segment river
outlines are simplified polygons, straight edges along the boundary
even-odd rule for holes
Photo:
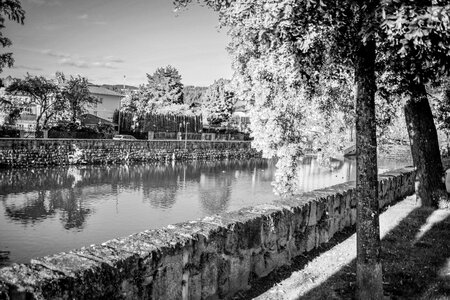
[[[244,207],[273,202],[279,198],[273,193],[271,183],[274,179],[275,162],[271,160],[259,159],[229,160],[224,161],[157,164],[75,166],[4,170],[0,170],[0,252],[5,251],[9,252],[9,259],[0,261],[4,265],[14,262],[24,263],[33,258],[73,249],[141,231],[228,211],[237,210]],[[355,178],[355,162],[350,160],[337,161],[333,170],[319,166],[314,159],[305,159],[298,171],[302,182],[301,187],[304,192],[344,182]],[[389,162],[384,168],[396,168],[406,164]]]

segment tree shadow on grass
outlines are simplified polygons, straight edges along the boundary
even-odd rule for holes
[[[434,211],[428,208],[417,208],[401,221],[399,225],[389,232],[382,241],[382,258],[384,294],[392,299],[450,299],[450,216],[442,211]],[[319,285],[297,299],[353,299],[356,292],[356,259]],[[440,217],[436,216],[436,212],[440,212]]]

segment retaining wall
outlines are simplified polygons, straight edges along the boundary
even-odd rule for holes
[[[239,158],[258,156],[257,152],[251,148],[250,142],[238,141],[186,141],[169,141],[165,140],[141,141],[91,140],[67,139],[0,139],[0,167],[25,167],[72,164],[98,164],[109,163],[180,160]]]
[[[297,196],[274,204],[245,208],[238,211],[204,218],[200,220],[171,225],[163,229],[149,230],[123,238],[111,240],[99,245],[93,245],[66,253],[62,253],[33,260],[27,265],[14,265],[0,270],[0,290],[4,298],[19,299],[90,299],[94,298],[113,299],[206,299],[229,298],[238,291],[248,289],[250,280],[265,276],[278,267],[289,264],[292,258],[326,243],[337,232],[356,223],[356,204],[354,183],[350,182]],[[380,207],[384,207],[406,196],[414,193],[415,173],[414,169],[402,169],[380,175],[379,184]]]

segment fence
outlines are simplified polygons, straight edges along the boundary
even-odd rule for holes
[[[132,113],[126,112],[120,112],[120,131],[125,133],[154,131],[155,132],[183,132],[200,133],[202,130],[202,116],[168,115],[170,114],[165,115],[148,113],[144,117],[136,118]]]

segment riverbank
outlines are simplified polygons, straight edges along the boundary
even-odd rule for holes
[[[0,168],[9,168],[37,167],[63,165],[132,163],[137,162],[155,162],[201,160],[211,160],[233,158],[261,157],[261,154],[251,147],[251,142],[243,141],[204,141],[190,140],[186,141],[172,140],[151,140],[147,141],[135,140],[114,140],[50,139],[2,139],[0,141]]]
[[[418,206],[414,195],[389,208],[380,217],[382,244],[383,280],[385,296],[389,299],[450,299],[450,210],[441,209],[435,210]],[[255,297],[260,300],[295,299],[353,299],[355,294],[356,270],[355,260],[356,256],[356,234],[347,234],[330,242],[329,250],[320,255],[309,255],[302,257],[289,268],[274,273],[264,282],[260,282],[253,284],[251,292],[239,295],[236,299],[247,299]]]

